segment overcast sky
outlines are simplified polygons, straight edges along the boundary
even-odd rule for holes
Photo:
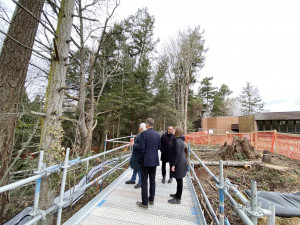
[[[199,25],[205,31],[204,36],[208,50],[206,57],[206,63],[199,75],[199,81],[205,77],[213,76],[213,85],[219,87],[224,83],[234,92],[230,97],[238,96],[248,81],[258,88],[266,108],[272,112],[287,111],[300,111],[300,96],[298,92],[300,85],[300,0],[181,0],[121,0],[121,5],[118,10],[117,20],[120,20],[136,12],[138,8],[147,7],[150,14],[155,16],[155,36],[161,40],[158,48],[172,36],[177,34],[179,30],[184,30],[189,27],[193,28]],[[0,0],[8,5],[12,4],[11,0]]]
[[[207,53],[205,66],[200,73],[199,80],[204,77],[213,76],[213,85],[219,87],[224,83],[234,92],[231,97],[238,96],[248,80],[258,88],[267,109],[273,112],[282,111],[300,111],[300,96],[298,92],[300,85],[300,0],[187,0],[183,1],[175,0],[121,0],[121,5],[119,9],[119,18],[135,13],[138,8],[147,7],[150,14],[155,16],[155,35],[160,38],[161,43],[166,42],[170,36],[175,35],[180,30],[184,30],[189,26],[193,28],[198,25],[205,30],[204,38],[209,49]]]

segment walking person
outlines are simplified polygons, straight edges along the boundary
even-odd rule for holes
[[[175,127],[175,131],[174,140],[171,149],[170,159],[171,173],[171,177],[175,177],[177,184],[177,190],[175,194],[171,194],[169,195],[173,198],[167,201],[170,203],[173,204],[180,204],[181,202],[182,193],[183,189],[183,179],[186,175],[188,169],[187,160],[185,153],[185,138],[183,135],[183,129],[180,127]]]
[[[133,173],[131,179],[125,182],[127,184],[135,184],[136,178],[137,174],[139,178],[139,179],[138,183],[133,187],[136,188],[140,188],[141,186],[141,170],[140,165],[138,161],[139,141],[140,143],[141,133],[146,130],[146,125],[145,123],[141,123],[139,127],[139,133],[136,138],[134,142],[133,147],[132,155],[130,161],[130,165],[133,170]]]
[[[161,147],[161,141],[160,136],[153,128],[154,120],[149,117],[146,121],[146,126],[147,130],[141,133],[140,145],[139,150],[139,161],[141,168],[141,175],[142,179],[141,184],[141,190],[142,202],[137,202],[138,206],[145,209],[148,208],[148,202],[151,206],[154,204],[155,188],[155,183],[156,167],[159,166],[159,162],[158,151]],[[150,181],[150,192],[148,197],[148,176]]]
[[[170,162],[169,161],[169,157],[171,150],[171,146],[174,139],[173,128],[173,126],[168,126],[167,130],[161,137],[161,152],[162,170],[162,174],[163,178],[162,179],[162,183],[165,183],[166,181],[166,163]],[[172,179],[173,178],[169,177],[168,183],[172,183]],[[171,171],[171,166],[170,169]]]

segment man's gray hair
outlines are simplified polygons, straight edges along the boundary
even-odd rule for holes
[[[154,124],[154,120],[152,118],[148,118],[146,121],[146,125],[147,123],[151,128]]]
[[[146,125],[145,123],[141,123],[139,127],[144,131],[147,130]]]

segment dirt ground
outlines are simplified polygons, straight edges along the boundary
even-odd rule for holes
[[[232,183],[238,185],[238,189],[242,192],[247,189],[250,189],[251,180],[257,180],[257,187],[258,191],[271,191],[285,193],[294,193],[300,191],[300,161],[291,159],[282,155],[270,154],[271,158],[271,163],[266,163],[254,165],[247,169],[243,167],[224,167],[224,178],[228,178]],[[197,166],[196,172],[214,210],[216,210],[216,215],[218,215],[218,209],[219,203],[218,190],[214,181],[202,166]],[[221,160],[221,155],[222,145],[220,149],[216,148],[204,151],[195,151],[202,161],[216,161]],[[237,216],[233,215],[233,210],[227,199],[225,205],[225,214],[229,220],[230,224],[244,224],[242,220]],[[300,225],[300,218],[282,218],[276,217],[276,224],[280,224],[284,225],[288,224],[293,225]],[[218,178],[219,170],[219,166],[207,166]],[[198,190],[199,201],[203,204],[204,200],[201,194],[200,190]],[[262,225],[267,224],[266,219],[259,219],[259,224]],[[211,219],[205,211],[205,215],[209,225],[211,223]],[[262,160],[262,152],[260,155],[256,160]],[[205,203],[203,207],[206,212]],[[235,160],[236,162],[241,161],[236,159]],[[245,158],[243,162],[248,161]]]

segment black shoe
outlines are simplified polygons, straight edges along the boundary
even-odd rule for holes
[[[168,181],[168,183],[172,183],[172,179],[173,180],[171,177]]]
[[[168,200],[169,203],[174,204],[180,204],[181,202],[181,200],[176,198]]]
[[[135,182],[130,180],[126,181],[125,180],[125,184],[135,184]]]
[[[148,202],[150,205],[154,205],[154,201],[152,201],[149,199],[148,198]]]
[[[175,198],[176,196],[176,194],[170,194],[170,197]]]
[[[165,183],[166,181],[165,176],[163,176],[162,181],[162,183]]]
[[[141,183],[140,185],[139,183],[135,185],[134,188],[136,188],[136,189],[141,187]]]
[[[141,207],[139,208],[147,209],[148,207],[148,205],[147,205],[142,204],[142,202],[136,202],[137,206]]]

